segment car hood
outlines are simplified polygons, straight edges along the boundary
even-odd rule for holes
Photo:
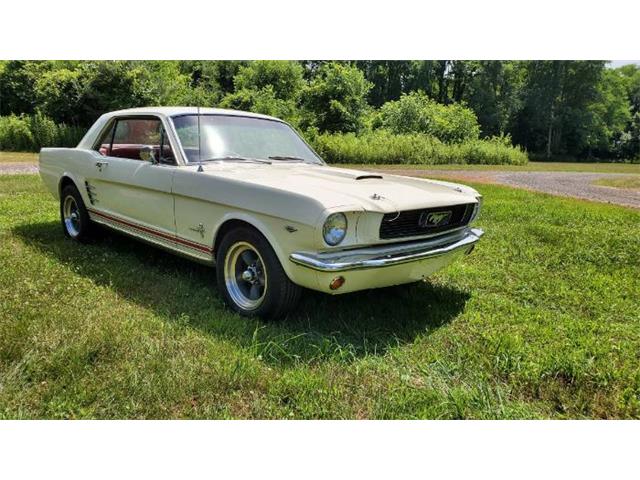
[[[312,198],[327,208],[343,207],[350,209],[383,212],[390,212],[475,202],[478,192],[467,186],[446,182],[379,173],[317,165],[277,163],[270,164],[246,163],[226,163],[203,164],[204,174],[293,193]]]

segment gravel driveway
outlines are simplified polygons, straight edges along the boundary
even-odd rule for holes
[[[469,181],[501,184],[553,194],[640,208],[640,190],[625,189],[594,185],[595,181],[604,178],[617,178],[635,175],[631,174],[591,173],[579,172],[510,172],[489,170],[485,171],[451,170],[405,169],[384,169],[376,171],[383,173],[390,173],[411,176],[443,177],[461,181]],[[7,163],[0,163],[0,174],[36,174],[38,170],[37,165],[29,163]]]
[[[462,181],[468,181],[500,184],[552,194],[640,208],[640,190],[618,188],[594,185],[593,184],[597,179],[610,178],[632,177],[637,175],[628,174],[573,172],[520,172],[488,171],[408,169],[404,170],[398,169],[385,169],[377,172],[413,176],[430,176]]]
[[[28,163],[22,163],[4,162],[0,164],[0,174],[4,175],[21,174],[34,174],[38,173],[38,168],[36,164]]]

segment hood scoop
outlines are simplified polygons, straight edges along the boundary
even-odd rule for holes
[[[384,178],[380,175],[374,174],[363,174],[365,175],[360,175],[355,177],[356,182],[357,181],[359,180],[372,179],[382,179]]]

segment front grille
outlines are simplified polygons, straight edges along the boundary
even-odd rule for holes
[[[474,203],[451,206],[439,207],[424,209],[410,210],[399,212],[387,213],[383,217],[380,227],[380,239],[391,239],[414,236],[441,233],[459,227],[466,225],[469,221],[473,212]],[[440,223],[435,223],[440,218]]]

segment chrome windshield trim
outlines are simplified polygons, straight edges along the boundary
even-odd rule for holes
[[[467,249],[475,244],[485,232],[480,229],[468,227],[465,231],[425,241],[365,248],[346,251],[321,253],[309,252],[295,252],[290,255],[290,260],[295,263],[316,270],[326,272],[337,272],[360,269],[381,268],[418,261],[443,255],[462,249]]]

